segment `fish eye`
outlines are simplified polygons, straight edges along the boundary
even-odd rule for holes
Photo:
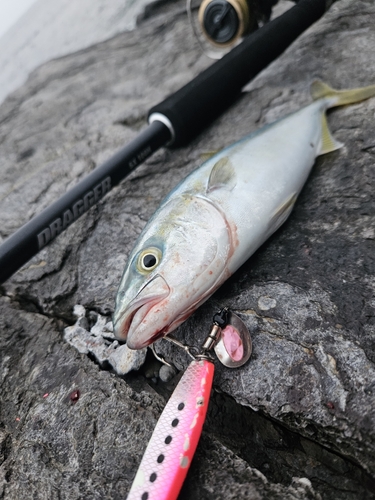
[[[139,254],[137,266],[139,271],[148,273],[149,272],[156,268],[159,263],[161,259],[161,250],[152,247],[144,250]]]

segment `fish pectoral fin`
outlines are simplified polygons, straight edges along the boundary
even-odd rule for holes
[[[323,98],[332,98],[332,103],[327,107],[332,107],[355,103],[375,96],[375,85],[373,85],[361,88],[342,90],[336,90],[320,80],[316,80],[312,82],[310,90],[314,101]]]
[[[317,155],[317,156],[331,152],[343,147],[343,143],[339,142],[332,136],[330,131],[328,125],[327,119],[325,114],[322,114],[321,121],[321,129],[322,133],[321,138],[321,147]]]
[[[286,220],[289,216],[294,206],[298,196],[298,193],[292,193],[286,200],[286,201],[281,204],[276,210],[272,216],[269,222],[268,234],[271,234],[277,230]]]
[[[234,168],[229,158],[227,157],[223,157],[215,163],[211,171],[208,181],[207,188],[206,192],[208,193],[216,189],[221,188],[225,188],[230,191],[235,187],[236,183],[236,177]]]

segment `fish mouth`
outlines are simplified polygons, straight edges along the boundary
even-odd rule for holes
[[[150,344],[163,335],[163,331],[157,328],[151,329],[150,333],[146,336],[137,334],[142,330],[142,325],[151,309],[170,294],[170,289],[164,278],[159,275],[155,275],[151,280],[147,282],[132,301],[128,304],[124,310],[120,311],[119,316],[115,321],[114,328],[115,336],[120,340],[127,340],[127,344],[130,349],[140,349]]]

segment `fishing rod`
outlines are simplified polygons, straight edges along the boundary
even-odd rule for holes
[[[135,168],[163,146],[179,147],[186,144],[237,99],[245,85],[274,60],[301,34],[324,14],[334,0],[300,0],[297,4],[283,14],[246,37],[244,41],[178,91],[151,109],[148,115],[148,127],[137,136],[133,141],[96,169],[60,198],[33,218],[2,243],[0,247],[0,284],[6,280],[82,215],[103,198],[112,188],[118,184]]]

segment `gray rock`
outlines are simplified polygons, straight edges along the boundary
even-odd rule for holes
[[[176,369],[172,366],[164,365],[162,365],[159,371],[159,376],[162,382],[168,382],[172,380],[176,375],[177,373]]]
[[[161,363],[160,361],[156,359],[152,359],[145,367],[144,372],[144,376],[148,379],[153,379],[157,380],[159,376],[160,371],[161,367]]]
[[[334,136],[346,145],[342,150],[319,158],[288,222],[205,304],[176,333],[179,339],[198,346],[209,330],[212,314],[221,306],[230,306],[245,321],[253,336],[253,355],[247,366],[232,371],[217,365],[206,429],[181,496],[186,498],[264,498],[375,499],[374,291],[375,281],[374,248],[374,100],[331,112],[329,120]],[[309,101],[308,83],[317,76],[341,89],[374,83],[373,55],[375,50],[374,3],[370,0],[341,0],[253,82],[236,104],[185,149],[161,150],[1,287],[1,348],[0,469],[3,498],[124,498],[165,401],[139,373],[120,378],[103,369],[64,341],[62,331],[75,323],[74,306],[82,303],[91,327],[94,312],[104,317],[102,328],[107,328],[124,263],[138,234],[165,194],[198,164],[202,152],[219,149]],[[2,240],[59,196],[143,129],[148,108],[192,78],[211,62],[202,56],[188,29],[183,1],[159,6],[140,28],[68,57],[51,62],[35,71],[26,84],[0,106],[0,233]],[[187,355],[164,341],[156,348],[180,370],[189,364]],[[161,394],[173,388],[160,382],[155,387]],[[111,339],[90,335],[95,340],[111,343]]]
[[[122,345],[117,347],[115,351],[110,354],[108,361],[114,369],[118,375],[124,375],[128,373],[133,370],[139,370],[145,361],[147,352],[147,348],[136,351],[129,349],[127,345]]]
[[[80,325],[83,323],[89,325],[85,315],[85,308],[81,305],[75,305],[72,313],[79,318],[74,325],[66,328],[64,332],[64,339],[72,346],[76,348],[79,353],[91,355],[99,364],[102,368],[106,368],[109,364],[117,374],[121,376],[126,374],[133,370],[139,370],[146,358],[147,348],[136,351],[130,349],[125,345],[119,345],[118,341],[114,340],[112,323],[107,321],[106,317],[97,314],[96,322],[89,331]]]
[[[111,321],[108,321],[108,318],[104,317],[99,314],[98,313],[96,322],[94,326],[93,325],[89,332],[95,336],[100,336],[113,339],[115,338],[113,334],[113,325]]]
[[[102,0],[82,0],[78,2],[71,2],[67,0],[56,0],[52,3],[48,0],[37,0],[30,8],[0,39],[0,103],[4,100],[7,95],[25,82],[30,72],[41,64],[51,60],[88,47],[94,44],[108,39],[126,30],[134,29],[137,16],[141,14],[147,4],[147,0],[113,0],[109,2]]]

